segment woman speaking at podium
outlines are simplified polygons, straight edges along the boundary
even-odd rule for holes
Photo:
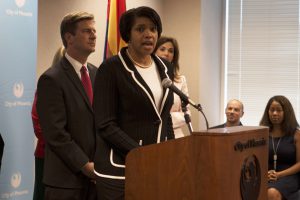
[[[139,7],[128,10],[121,16],[120,23],[120,31],[122,39],[129,45],[121,49],[118,55],[112,57],[104,61],[98,69],[95,82],[94,95],[94,104],[95,120],[97,132],[97,141],[95,157],[95,172],[98,177],[96,180],[98,200],[110,200],[108,199],[120,200],[124,199],[125,161],[125,157],[129,151],[140,146],[162,142],[174,138],[170,110],[173,103],[173,93],[167,89],[163,89],[161,82],[164,78],[169,78],[173,80],[173,71],[168,69],[172,67],[170,63],[164,62],[153,54],[156,43],[162,32],[162,27],[160,17],[152,8],[146,7]]]

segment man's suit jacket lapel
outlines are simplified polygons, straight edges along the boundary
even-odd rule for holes
[[[73,67],[65,57],[62,60],[63,65],[62,65],[65,72],[70,81],[73,83],[74,87],[78,90],[80,94],[91,111],[93,112],[92,105],[91,105],[87,95],[79,77],[78,76],[74,68]],[[93,78],[95,78],[94,76]],[[92,82],[93,84],[93,81]]]

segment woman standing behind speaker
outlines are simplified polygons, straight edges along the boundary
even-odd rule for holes
[[[188,91],[187,82],[185,76],[180,74],[179,59],[179,49],[177,39],[170,37],[163,36],[158,39],[157,44],[155,50],[156,55],[157,55],[162,58],[163,58],[173,64],[174,70],[173,68],[174,78],[174,85],[179,89],[185,94],[188,96]],[[182,127],[186,124],[183,111],[182,110],[182,105],[180,97],[176,94],[174,94],[174,103],[171,109],[171,113],[172,119],[175,138],[179,138],[184,136],[184,134],[182,130]],[[187,107],[187,112],[190,116],[191,114],[188,105]]]

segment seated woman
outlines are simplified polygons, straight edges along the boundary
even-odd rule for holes
[[[298,200],[299,179],[300,163],[300,132],[298,129],[299,125],[296,119],[293,108],[289,100],[283,96],[273,96],[268,102],[261,120],[260,125],[269,127],[270,134],[269,135],[268,183],[268,200],[280,200],[284,199],[289,200]]]

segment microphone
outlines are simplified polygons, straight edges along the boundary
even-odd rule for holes
[[[162,80],[162,84],[163,88],[167,89],[168,88],[175,93],[180,97],[182,102],[186,104],[189,104],[196,108],[199,112],[201,112],[205,120],[206,124],[207,130],[209,129],[209,125],[206,117],[204,113],[200,104],[197,104],[192,101],[188,96],[184,94],[181,90],[177,88],[169,78],[166,78]],[[194,130],[190,129],[189,129],[191,133]],[[191,126],[190,122],[189,123]]]
[[[164,80],[163,78],[162,85],[165,89],[168,88],[175,93],[181,98],[181,100],[192,105],[194,107],[198,109],[199,107],[200,106],[195,103],[186,95],[179,89],[177,88],[169,78],[165,78]]]

